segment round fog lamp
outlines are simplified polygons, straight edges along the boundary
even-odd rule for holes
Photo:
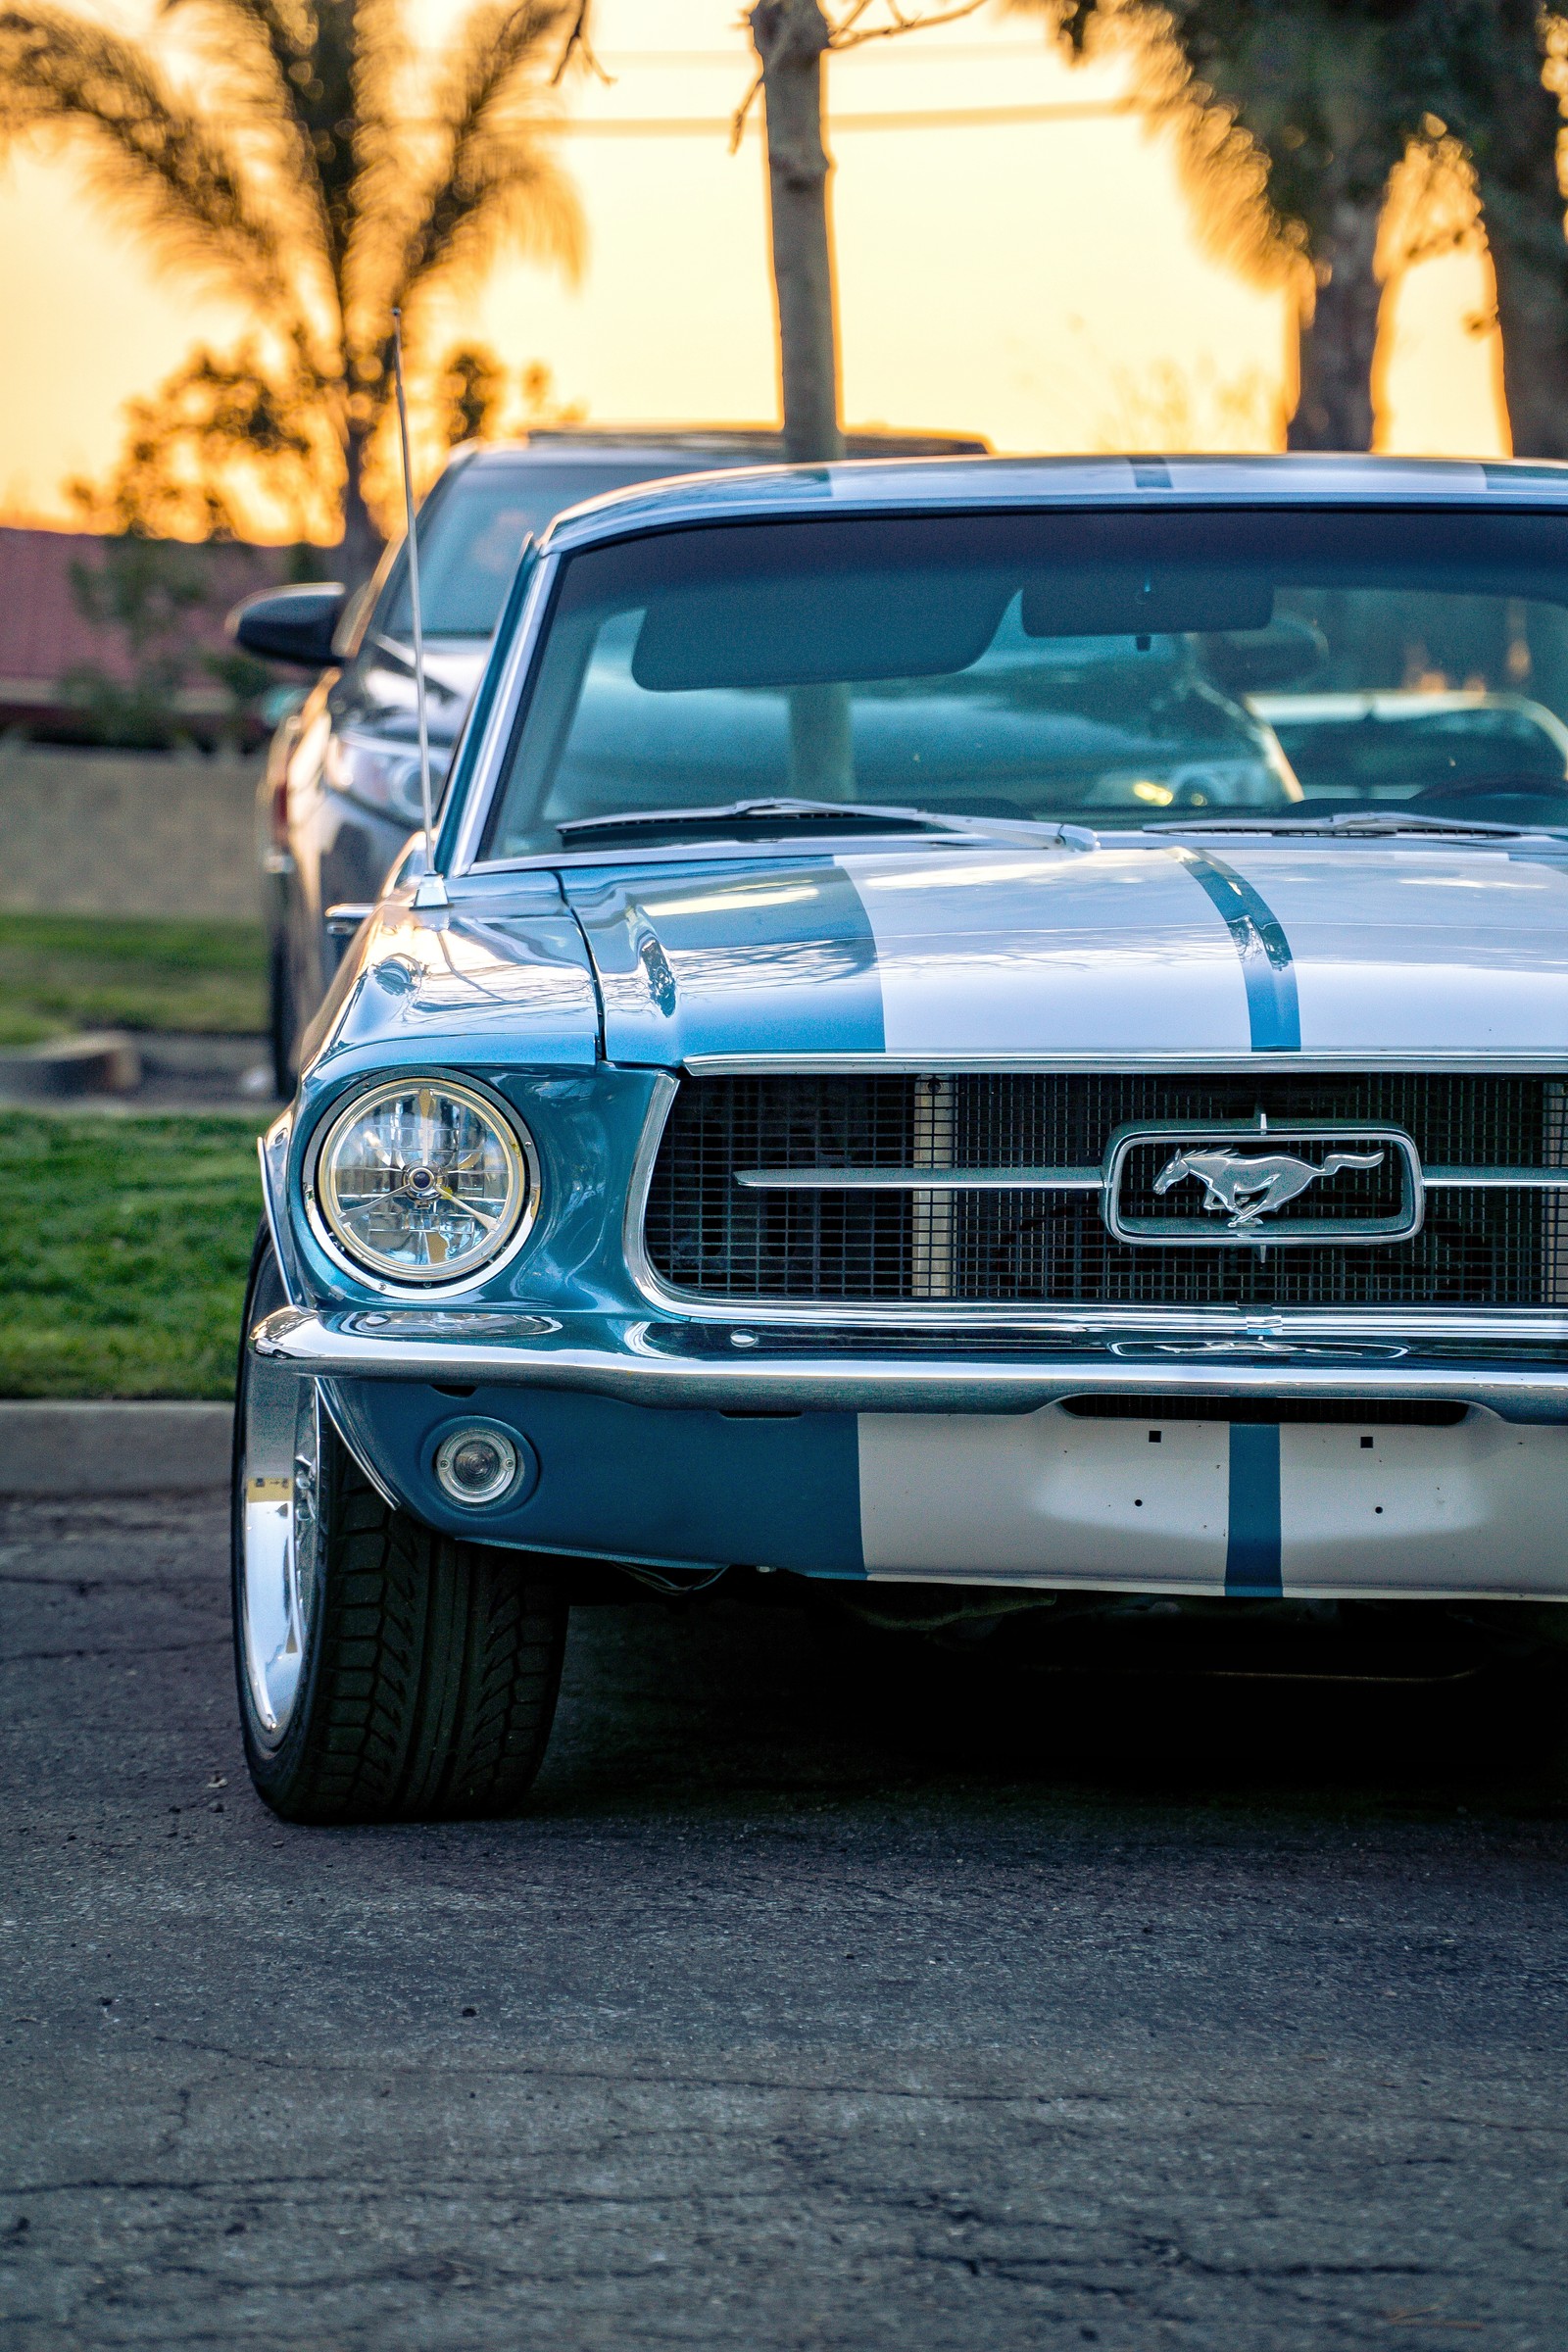
[[[514,1485],[520,1465],[516,1445],[502,1432],[489,1427],[479,1426],[455,1430],[444,1439],[434,1459],[437,1482],[451,1500],[467,1506],[480,1505],[496,1500]]]

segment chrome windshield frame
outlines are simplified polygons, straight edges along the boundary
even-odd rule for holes
[[[462,811],[449,871],[450,879],[489,868],[495,862],[478,857],[535,657],[545,636],[544,623],[563,557],[548,547],[538,557],[512,645],[501,650],[502,673],[476,753],[472,780]]]

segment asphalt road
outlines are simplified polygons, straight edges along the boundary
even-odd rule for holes
[[[1451,1685],[1410,1700],[1382,1688],[1056,1679],[1029,1668],[1016,1632],[963,1656],[845,1643],[790,1609],[583,1610],[574,1622],[562,1725],[532,1813],[514,1824],[328,1833],[285,1829],[259,1808],[243,1779],[228,1677],[220,1511],[206,1501],[10,1505],[0,1526],[4,1869],[0,2338],[11,2352],[70,2346],[582,2347],[1121,2348],[1540,2347],[1568,2343],[1563,1763],[1535,1731],[1539,1694]]]

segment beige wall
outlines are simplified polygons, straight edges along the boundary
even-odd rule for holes
[[[260,909],[253,814],[259,760],[94,751],[0,743],[0,909],[255,918]]]

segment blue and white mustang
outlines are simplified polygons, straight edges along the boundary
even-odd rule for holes
[[[1568,1599],[1568,468],[1350,460],[876,464],[705,477],[613,496],[561,517],[519,574],[456,762],[431,880],[396,879],[363,926],[313,1034],[297,1102],[264,1141],[267,1212],[246,1317],[236,1457],[235,1595],[240,1687],[252,1771],[269,1802],[305,1819],[498,1809],[519,1801],[547,1738],[569,1598],[622,1575],[684,1590],[738,1568],[901,1588],[980,1608],[1036,1594]],[[1402,715],[1430,695],[1442,726],[1363,732],[1393,695]]]

